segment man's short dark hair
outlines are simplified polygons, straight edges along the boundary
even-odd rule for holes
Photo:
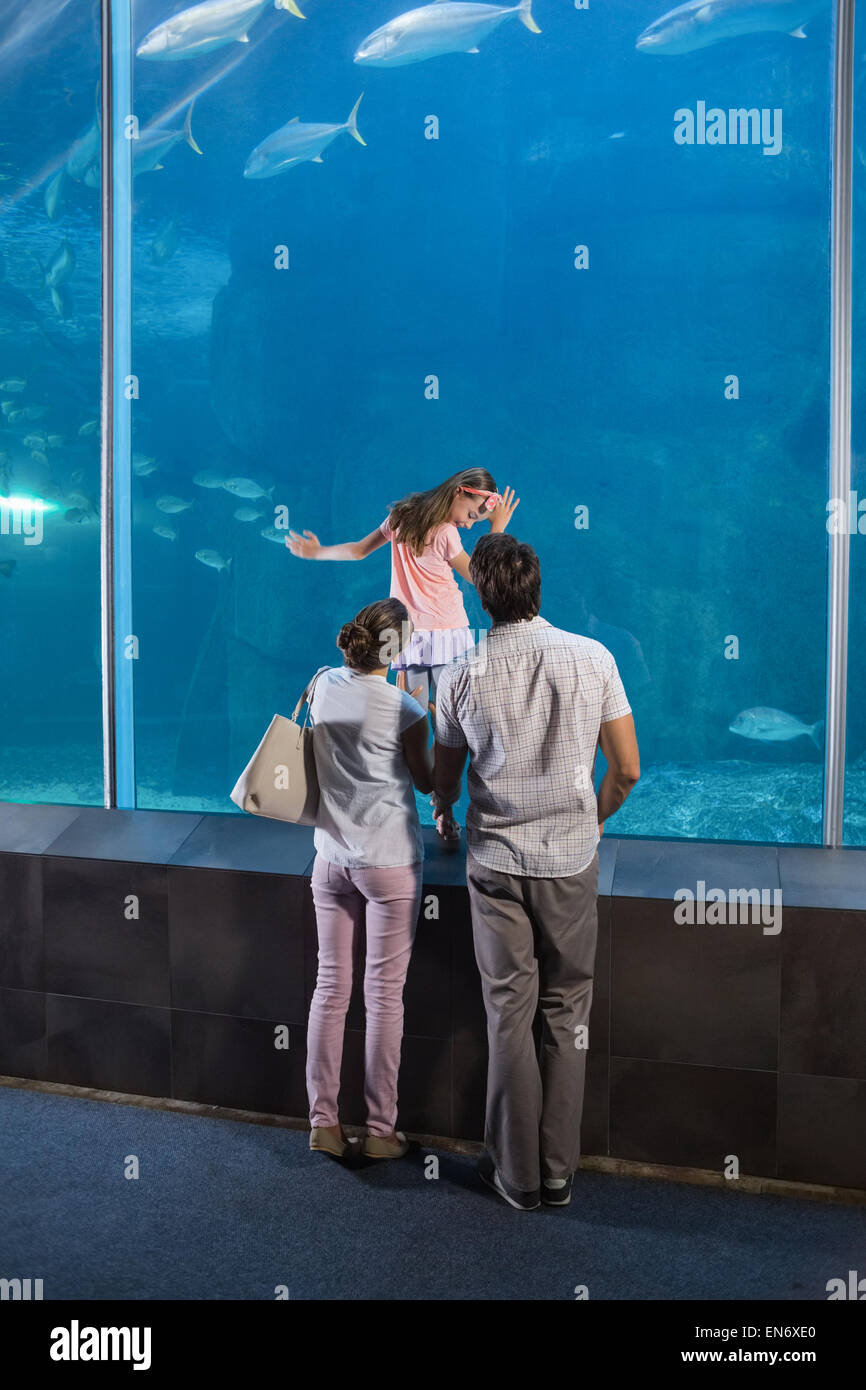
[[[505,532],[484,534],[475,546],[470,559],[470,576],[477,589],[484,608],[496,622],[510,622],[531,619],[538,615],[540,607],[540,567],[537,555],[529,544],[520,542],[513,536]]]

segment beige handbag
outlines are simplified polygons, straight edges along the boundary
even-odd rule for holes
[[[310,702],[318,678],[329,667],[321,667],[303,691],[291,718],[275,715],[254,754],[231,793],[231,800],[243,810],[254,815],[306,825],[315,825],[318,807],[319,791],[313,751],[313,729],[307,727]],[[296,723],[305,700],[308,704],[303,725]]]

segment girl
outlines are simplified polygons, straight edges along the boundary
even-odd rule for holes
[[[311,876],[319,945],[318,977],[309,1017],[306,1073],[311,1125],[310,1148],[346,1158],[358,1142],[347,1140],[339,1121],[337,1108],[346,1013],[352,989],[354,938],[366,915],[366,959],[364,993],[366,1009],[365,1072],[367,1131],[362,1152],[374,1158],[400,1158],[409,1149],[404,1134],[395,1130],[403,1016],[402,998],[422,893],[423,847],[413,789],[428,793],[432,787],[432,761],[427,744],[427,714],[415,697],[387,682],[387,650],[398,651],[412,634],[410,616],[401,601],[391,598],[367,606],[341,628],[336,644],[344,653],[344,666],[324,671],[315,684],[309,710],[320,799],[314,838],[317,853]]]
[[[490,473],[481,467],[459,471],[431,490],[409,494],[393,506],[380,526],[361,540],[326,546],[308,529],[302,535],[290,530],[285,543],[296,557],[323,560],[359,560],[391,541],[391,595],[406,604],[414,629],[409,644],[391,664],[399,672],[405,672],[401,686],[417,687],[425,710],[431,697],[435,700],[436,684],[442,667],[471,648],[473,641],[456,574],[469,582],[469,557],[462,546],[458,530],[471,529],[477,521],[489,519],[492,531],[504,531],[520,500],[508,487],[501,496]],[[452,840],[456,829],[449,819],[438,826],[440,833]],[[434,804],[437,821],[446,811]]]

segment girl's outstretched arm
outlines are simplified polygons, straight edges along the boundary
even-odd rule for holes
[[[327,546],[321,544],[316,534],[306,529],[302,535],[290,530],[286,538],[286,545],[294,555],[304,558],[320,560],[359,560],[365,558],[376,549],[389,542],[379,528],[360,540]]]

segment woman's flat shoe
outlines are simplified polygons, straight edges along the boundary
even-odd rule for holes
[[[359,1152],[359,1141],[355,1138],[349,1138],[344,1142],[324,1128],[313,1127],[310,1134],[309,1147],[311,1151],[325,1152],[337,1158],[349,1157]]]
[[[396,1142],[382,1136],[368,1135],[364,1138],[362,1149],[363,1155],[370,1158],[381,1158],[385,1159],[402,1158],[408,1151],[411,1146],[404,1133],[396,1131]]]

